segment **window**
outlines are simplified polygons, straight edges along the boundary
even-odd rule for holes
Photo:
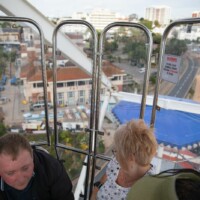
[[[74,97],[75,96],[74,92],[70,91],[68,92],[67,93],[67,97],[70,98]]]
[[[113,81],[118,80],[118,77],[116,76],[111,79]]]
[[[70,87],[71,86],[75,86],[75,82],[67,82],[67,86]]]
[[[63,87],[63,83],[57,83],[57,87]]]
[[[68,92],[67,93],[67,103],[66,101],[67,105],[75,105],[76,104],[75,97],[75,93],[76,92],[70,91]]]
[[[89,80],[89,85],[92,85],[92,80]]]
[[[85,81],[78,81],[78,85],[81,86],[81,85],[85,85]]]
[[[84,90],[80,90],[79,93],[79,97],[81,97],[85,95],[85,91]]]
[[[82,104],[85,103],[85,91],[84,90],[80,90],[79,93],[79,97],[78,102]]]
[[[33,86],[34,88],[38,88],[43,87],[43,83],[42,82],[40,83],[34,83]]]
[[[37,87],[43,87],[43,83],[37,83]]]
[[[57,93],[57,101],[58,105],[60,105],[64,104],[64,93]]]

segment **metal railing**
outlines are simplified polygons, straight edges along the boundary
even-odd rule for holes
[[[150,123],[153,128],[155,124],[156,112],[156,111],[158,107],[157,102],[158,104],[158,96],[161,78],[161,71],[163,64],[164,60],[164,56],[165,52],[167,38],[171,30],[176,26],[184,25],[188,25],[188,30],[186,31],[191,31],[191,29],[192,25],[196,23],[200,23],[200,18],[190,18],[186,19],[183,19],[177,20],[173,22],[169,25],[166,27],[161,40],[160,50],[159,63],[157,73],[156,84],[154,94],[153,104],[151,117],[151,121]]]
[[[41,48],[40,57],[41,57],[40,60],[42,76],[43,88],[44,103],[45,117],[46,135],[47,133],[47,142],[42,142],[34,141],[34,145],[42,145],[47,144],[49,147],[51,142],[50,139],[50,132],[48,116],[49,116],[48,112],[47,95],[47,86],[46,67],[45,60],[44,41],[44,35],[42,30],[39,24],[33,20],[28,18],[18,17],[7,17],[9,16],[2,17],[1,15],[0,20],[0,21],[4,22],[8,22],[21,23],[22,27],[23,27],[24,23],[27,26],[31,24],[32,25],[38,30],[40,39],[40,50]],[[15,28],[15,24],[12,24],[13,28]]]

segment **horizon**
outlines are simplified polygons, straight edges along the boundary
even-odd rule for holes
[[[194,2],[193,1],[192,5],[190,0],[183,0],[179,3],[173,0],[168,0],[168,2],[161,0],[157,0],[156,2],[152,0],[146,2],[143,0],[137,0],[133,2],[126,0],[122,2],[119,0],[115,0],[115,2],[112,0],[103,0],[99,1],[85,0],[79,1],[81,0],[74,0],[72,5],[68,6],[68,3],[64,0],[56,0],[58,1],[50,0],[42,0],[44,1],[36,0],[27,0],[31,4],[47,17],[58,17],[56,18],[64,17],[68,17],[73,15],[73,13],[79,12],[90,13],[92,10],[97,8],[106,9],[113,11],[122,15],[128,16],[132,14],[137,14],[139,18],[144,18],[145,14],[146,8],[153,6],[167,6],[171,8],[171,19],[189,18],[192,17],[192,12],[200,10],[200,3]]]

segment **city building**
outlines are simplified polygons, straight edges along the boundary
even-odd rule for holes
[[[57,105],[81,105],[90,103],[91,96],[92,82],[92,77],[81,69],[75,66],[68,67],[57,67]],[[23,91],[25,99],[29,102],[39,102],[43,100],[43,88],[42,75],[41,70],[33,67],[25,68],[29,70],[22,70],[20,78],[23,82]],[[105,74],[111,81],[114,87],[117,91],[121,91],[123,86],[123,76],[127,75],[120,69],[114,65],[107,61],[104,61],[102,69]],[[51,102],[53,101],[53,70],[47,70],[48,88],[47,87],[48,95],[48,101]],[[105,91],[105,86],[102,85],[102,93],[106,92]]]
[[[200,17],[200,11],[196,11],[192,12],[192,18],[195,18]]]
[[[116,13],[112,11],[105,9],[94,9],[90,14],[89,18],[89,22],[98,30],[103,30],[107,25],[116,21]]]
[[[160,25],[165,26],[169,24],[170,23],[171,13],[171,8],[167,6],[162,5],[164,6],[153,6],[146,8],[145,19],[155,22],[156,21],[158,21]]]

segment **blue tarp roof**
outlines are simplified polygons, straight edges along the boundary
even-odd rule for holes
[[[180,149],[184,147],[188,148],[188,145],[198,144],[200,141],[200,115],[191,113],[174,110],[169,110],[161,108],[156,114],[155,127],[155,134],[158,142],[165,145],[169,145],[172,147],[176,147]],[[112,110],[113,113],[122,125],[123,124],[132,119],[138,119],[140,110],[140,104],[131,102],[124,101],[120,101]],[[146,107],[144,120],[148,124],[150,124],[151,117],[152,107],[147,105]]]

